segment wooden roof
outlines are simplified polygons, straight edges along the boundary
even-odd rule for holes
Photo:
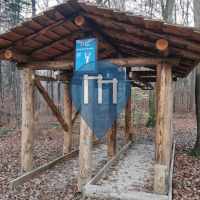
[[[170,23],[160,20],[155,20],[141,16],[137,16],[132,13],[126,13],[111,9],[103,5],[93,4],[85,1],[69,0],[61,4],[55,6],[34,17],[29,20],[19,24],[10,30],[0,35],[0,58],[6,60],[4,54],[7,49],[24,55],[28,55],[37,60],[46,61],[73,60],[73,44],[74,38],[82,37],[85,30],[75,24],[75,16],[82,15],[86,19],[90,27],[89,28],[95,29],[93,35],[99,34],[99,59],[116,58],[116,50],[123,58],[136,57],[152,58],[161,56],[156,48],[156,41],[159,39],[164,38],[168,40],[169,44],[170,56],[177,56],[180,60],[179,65],[173,67],[173,72],[176,72],[174,76],[182,77],[186,77],[199,62],[200,56],[200,31],[190,28]],[[8,59],[14,62],[19,62],[23,60]],[[156,66],[151,66],[150,69],[155,70]]]

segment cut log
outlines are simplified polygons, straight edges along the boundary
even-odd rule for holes
[[[55,116],[58,120],[63,128],[65,132],[68,132],[69,129],[67,125],[62,116],[53,102],[50,98],[49,96],[42,85],[39,80],[35,80],[35,84],[40,93],[43,97],[44,99],[51,109]]]
[[[75,20],[76,25],[80,27],[79,28],[85,32],[91,31],[92,29],[92,28],[88,22],[86,21],[82,15],[80,15],[76,17]]]
[[[11,61],[25,62],[29,62],[40,61],[40,60],[27,55],[22,54],[14,52],[10,50],[6,50],[4,56],[6,57],[4,58],[11,59],[13,60]]]
[[[65,130],[64,134],[64,138],[63,151],[63,155],[64,155],[70,152],[71,150],[72,131],[72,100],[70,94],[70,84],[65,84],[64,87],[64,118],[66,123],[68,127],[68,131],[66,132]]]
[[[76,25],[80,26],[81,25],[84,23],[84,17],[81,15],[80,15],[76,17],[75,20]]]
[[[167,57],[169,55],[169,51],[168,42],[166,39],[159,39],[158,41],[157,39],[156,45],[157,49],[158,49],[162,56]]]
[[[168,58],[128,58],[110,59],[106,59],[103,61],[107,61],[115,64],[119,66],[127,67],[138,66],[154,66],[162,62],[169,63],[176,66],[177,65],[179,65],[179,57],[170,57]],[[50,69],[60,69],[73,68],[73,61],[52,61],[50,62],[38,62],[22,63],[18,63],[17,66],[19,70],[25,68],[29,68],[37,70]]]
[[[34,144],[34,82],[32,79],[32,74],[34,74],[34,71],[30,69],[24,69],[23,74],[23,94],[22,113],[22,131],[21,150],[21,173],[22,175],[29,172],[33,170],[33,164]]]

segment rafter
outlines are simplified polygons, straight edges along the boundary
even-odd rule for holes
[[[80,14],[86,17],[88,17],[97,21],[108,24],[113,24],[120,27],[127,29],[131,29],[132,31],[134,28],[134,31],[148,35],[156,36],[162,38],[164,38],[172,42],[179,43],[179,44],[183,44],[196,48],[200,48],[200,44],[195,42],[184,39],[180,37],[168,34],[164,34],[156,33],[152,31],[148,30],[147,29],[138,27],[134,25],[129,24],[116,21],[112,19],[106,18],[102,16],[97,16],[93,14],[84,12],[80,12]]]

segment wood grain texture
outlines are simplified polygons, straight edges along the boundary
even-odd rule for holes
[[[33,170],[33,164],[34,144],[34,80],[32,80],[32,76],[34,73],[34,71],[30,69],[24,69],[23,72],[23,93],[22,114],[22,129],[21,150],[21,172],[22,174],[27,173]]]
[[[167,166],[167,170],[169,170],[170,165],[172,142],[172,106],[173,106],[172,101],[172,67],[171,65],[166,63],[162,63],[157,65],[157,81],[156,102],[156,130],[155,149],[156,147],[155,154],[155,164],[161,165],[165,165]]]
[[[55,105],[53,101],[52,101],[42,85],[39,80],[35,80],[35,84],[40,93],[43,97],[46,102],[51,109],[57,119],[61,125],[65,132],[68,132],[69,129],[65,121]]]
[[[63,155],[69,153],[71,150],[72,131],[72,101],[70,93],[70,84],[65,84],[64,87],[64,119],[68,127],[68,132],[64,131],[64,138],[63,151]]]

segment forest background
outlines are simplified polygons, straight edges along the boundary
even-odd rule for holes
[[[92,2],[101,3],[105,3],[107,6],[127,12],[132,12],[137,15],[141,15],[155,19],[164,19],[173,23],[187,26],[194,27],[195,15],[194,4],[199,1],[191,0],[111,0],[107,1],[97,0],[91,0]],[[0,127],[1,125],[0,133],[0,137],[3,137],[11,132],[17,134],[21,132],[22,91],[22,71],[17,70],[16,65],[17,64],[6,61],[0,60]],[[62,1],[60,0],[0,0],[0,33],[2,33],[18,24],[58,3],[62,3]],[[179,79],[173,84],[174,89],[173,104],[173,110],[175,114],[190,114],[195,115],[195,87],[196,69],[194,69],[187,78]],[[150,111],[151,109],[151,119],[154,114],[155,103],[151,101],[155,101],[155,91],[143,91],[133,87],[132,92],[132,123],[138,125],[148,120]],[[62,113],[63,110],[63,98],[64,84],[56,83],[44,82],[43,85],[51,98],[59,108]],[[52,116],[51,110],[48,107],[37,90],[35,90],[35,118],[38,119],[38,116]],[[44,70],[42,71],[36,71],[37,74],[48,76],[53,76],[53,72],[50,70]],[[44,128],[44,123],[40,125]]]

